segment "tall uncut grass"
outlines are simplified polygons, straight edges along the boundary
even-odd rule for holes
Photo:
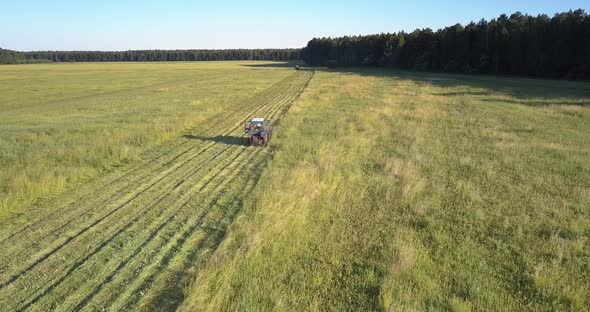
[[[581,83],[366,70],[318,71],[302,98],[294,105],[276,133],[273,144],[277,154],[262,174],[257,188],[246,198],[242,215],[234,222],[220,247],[210,252],[209,260],[195,267],[196,278],[188,288],[182,311],[254,310],[347,310],[358,311],[371,310],[412,311],[437,310],[467,311],[472,310],[590,310],[590,84]]]

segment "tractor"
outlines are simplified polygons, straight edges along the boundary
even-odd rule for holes
[[[267,146],[271,138],[270,121],[263,118],[254,118],[249,121],[245,122],[245,126],[244,126],[248,141],[248,145]]]

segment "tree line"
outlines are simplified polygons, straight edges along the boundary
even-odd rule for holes
[[[528,76],[590,79],[590,16],[583,10],[578,10],[555,14],[552,18],[546,15],[530,16],[518,12],[508,16],[504,14],[488,22],[483,19],[476,23],[472,22],[464,26],[458,24],[434,31],[428,28],[416,30],[409,33],[403,32],[361,36],[347,36],[336,38],[313,38],[303,50],[303,57],[308,64],[314,66],[372,66],[431,71],[439,71],[469,73],[521,75]]]
[[[12,64],[27,63],[27,61],[21,52],[18,52],[10,50],[0,48],[0,64]]]
[[[119,51],[49,51],[19,52],[0,49],[0,63],[60,62],[140,62],[163,61],[214,61],[247,60],[289,61],[302,59],[301,53],[301,49],[236,49],[214,50],[141,50]]]
[[[590,17],[582,8],[574,11],[558,13],[551,17],[544,15],[530,16],[518,12],[508,16],[504,14],[490,21],[482,20],[464,25],[458,24],[434,31],[430,28],[418,29],[412,32],[389,33],[361,36],[347,36],[335,38],[313,38],[304,49],[236,49],[214,50],[151,50],[117,51],[51,51],[19,52],[0,49],[0,63],[64,62],[205,61],[244,60],[265,60],[280,61],[305,60],[310,66],[372,66],[419,70],[470,73],[519,75],[539,77],[590,79]]]

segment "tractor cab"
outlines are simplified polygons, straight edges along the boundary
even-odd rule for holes
[[[248,138],[248,143],[251,145],[262,145],[266,146],[271,137],[270,121],[264,118],[254,118],[249,121],[245,122],[244,129],[245,127],[245,132]]]
[[[255,132],[260,132],[265,131],[268,126],[268,120],[267,120],[263,118],[254,118],[251,120],[246,122],[245,125],[245,131],[246,133]]]

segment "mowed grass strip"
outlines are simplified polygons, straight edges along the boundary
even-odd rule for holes
[[[284,83],[285,87],[269,89],[274,95],[266,101],[258,102],[258,107],[246,115],[236,115],[228,131],[221,128],[210,136],[190,137],[193,146],[185,162],[180,158],[151,173],[157,178],[163,172],[173,172],[157,186],[132,198],[105,215],[100,206],[93,207],[97,214],[71,215],[62,218],[70,225],[70,231],[58,223],[54,225],[65,234],[51,233],[57,245],[49,240],[23,249],[13,248],[12,256],[6,256],[8,272],[21,272],[8,277],[0,291],[2,306],[11,309],[48,309],[74,307],[78,309],[90,304],[103,308],[111,304],[117,297],[130,308],[137,303],[121,296],[122,291],[112,281],[121,280],[123,275],[130,284],[139,273],[138,269],[148,265],[162,248],[167,249],[165,258],[176,259],[175,264],[182,260],[184,270],[188,268],[194,259],[193,253],[197,251],[190,247],[186,257],[176,255],[180,250],[185,249],[184,242],[193,242],[194,230],[199,231],[202,221],[197,222],[182,232],[183,239],[174,239],[178,243],[167,246],[172,234],[180,230],[188,222],[199,218],[198,207],[207,208],[207,195],[218,198],[209,204],[218,206],[217,215],[225,221],[238,206],[217,205],[222,193],[226,201],[236,202],[242,194],[229,192],[236,174],[251,167],[257,167],[264,164],[266,156],[251,162],[247,160],[254,156],[244,152],[243,139],[238,142],[219,141],[218,137],[240,138],[242,134],[242,121],[254,114],[262,114],[278,121],[292,102],[301,92],[311,77],[311,72],[300,72],[291,75],[290,80]],[[140,283],[141,291],[134,294],[149,290],[160,273],[156,271],[148,275],[149,279]],[[260,172],[256,170],[239,179],[241,185],[253,185],[251,180]],[[9,260],[14,257],[36,259],[30,264]],[[27,231],[14,236],[15,241],[36,233]],[[99,298],[105,294],[111,298],[105,302],[90,302],[95,297]],[[205,185],[214,184],[211,179],[216,179],[221,187],[203,189]],[[53,227],[49,218],[46,225],[42,222],[36,226],[44,229]],[[165,261],[156,261],[157,267],[160,271],[166,268]],[[80,232],[78,222],[90,224]],[[223,229],[226,224],[212,225],[217,229]],[[239,151],[240,159],[233,159],[235,151]],[[30,257],[34,253],[41,255]],[[207,241],[213,240],[204,236]],[[144,257],[138,260],[136,256]]]
[[[73,207],[84,208],[82,215],[75,214],[71,215],[61,214],[48,220],[30,231],[21,233],[5,243],[6,251],[16,250],[15,254],[7,252],[2,267],[11,267],[10,263],[20,263],[19,257],[31,257],[18,252],[37,245],[48,246],[51,241],[63,237],[65,233],[79,231],[85,224],[92,223],[106,213],[108,215],[113,214],[107,208],[113,204],[115,210],[119,210],[130,204],[139,197],[145,201],[147,194],[143,194],[152,187],[155,196],[161,196],[160,191],[163,186],[157,184],[165,182],[171,178],[173,183],[177,184],[184,181],[184,176],[178,174],[179,168],[186,167],[190,168],[194,171],[202,166],[222,158],[218,154],[211,158],[206,155],[201,155],[215,145],[216,142],[197,140],[192,154],[189,154],[186,160],[179,159],[175,162],[169,163],[169,167],[153,168],[148,170],[152,175],[144,182],[147,186],[141,185],[139,192],[133,192],[131,188],[117,189],[124,195],[123,202],[113,199],[105,205],[103,209],[97,209],[95,205],[85,205],[88,200],[80,200],[78,205]],[[244,118],[239,116],[237,127],[235,121],[230,134],[235,138],[239,138],[242,125],[238,122]],[[284,105],[284,102],[278,101],[271,106]],[[207,144],[200,149],[195,147],[201,146],[201,142]],[[111,186],[107,179],[106,186]],[[27,242],[35,245],[27,246]],[[61,221],[54,224],[57,219]],[[99,186],[100,189],[106,189]],[[215,135],[211,138],[219,136]],[[194,164],[190,162],[198,162]],[[65,225],[60,224],[65,222]]]
[[[590,309],[590,178],[590,87],[589,83],[452,75],[426,74],[365,69],[361,70],[319,71],[282,123],[281,132],[274,138],[277,152],[244,205],[243,213],[233,222],[223,243],[203,262],[194,268],[196,277],[187,292],[181,311],[268,310],[445,310],[458,311],[481,310],[558,310],[581,311]]]
[[[37,214],[22,211],[42,196],[58,193],[80,181],[86,182],[118,166],[139,160],[143,152],[175,137],[188,128],[205,123],[213,117],[233,110],[235,105],[291,74],[289,69],[252,67],[246,62],[205,62],[201,63],[145,63],[53,64],[4,66],[0,67],[0,121],[0,164],[3,169],[0,173],[0,224],[4,230],[13,224],[29,222],[29,215]]]
[[[226,170],[233,169],[231,165],[239,164],[238,160],[245,161],[257,154],[247,155],[243,149],[234,155],[230,155],[222,162],[218,163],[219,169],[212,169],[216,173],[209,176],[199,183],[195,181],[188,181],[194,183],[192,190],[186,190],[184,195],[169,196],[167,200],[158,203],[158,205],[142,214],[134,217],[128,227],[124,227],[114,233],[113,237],[99,244],[93,244],[92,251],[78,261],[66,271],[64,277],[58,279],[46,289],[23,306],[25,308],[35,304],[37,309],[44,310],[64,305],[64,299],[70,296],[73,291],[72,285],[86,283],[89,278],[101,279],[103,272],[109,274],[102,269],[101,274],[96,275],[96,269],[101,267],[105,260],[111,260],[116,263],[122,263],[123,267],[127,262],[123,253],[133,252],[143,245],[142,241],[150,241],[159,234],[162,228],[171,227],[177,231],[181,228],[187,217],[192,216],[198,218],[200,213],[197,204],[207,202],[208,198],[215,190],[219,191],[214,180],[227,174]],[[78,291],[81,290],[83,294],[91,293],[90,287],[94,284],[86,284],[81,288],[74,288]],[[117,264],[111,263],[111,266],[102,268],[109,269],[116,268]],[[190,196],[199,193],[198,201]],[[171,235],[176,231],[170,231],[164,234]],[[109,245],[121,248],[108,248]],[[157,247],[154,251],[158,251]]]
[[[158,276],[158,271],[150,273],[149,267],[153,266],[156,270],[164,270],[171,257],[175,261],[188,261],[182,255],[175,255],[182,249],[190,251],[191,253],[198,252],[200,247],[197,245],[187,248],[186,244],[177,243],[170,246],[160,246],[161,247],[147,245],[141,249],[142,254],[146,252],[147,259],[126,259],[123,266],[120,271],[113,275],[113,283],[109,280],[102,292],[98,297],[102,295],[110,296],[108,300],[103,300],[97,299],[90,302],[90,298],[86,299],[76,307],[80,307],[89,303],[93,306],[103,308],[110,305],[115,298],[120,298],[115,302],[125,302],[126,308],[133,308],[136,302],[129,299],[128,295],[139,296],[135,300],[141,299],[145,291],[149,290],[154,278]],[[247,175],[241,176],[236,174],[239,170],[235,171],[236,168],[247,168],[256,163],[265,163],[260,159],[254,158],[251,165],[248,160],[241,157],[241,159],[227,162],[232,168],[226,171],[233,170],[231,175],[226,175],[225,169],[219,181],[224,184],[224,188],[212,190],[210,194],[218,197],[222,195],[227,198],[239,198],[239,194],[233,194],[228,190],[236,183],[232,181],[239,177],[241,182],[237,185],[244,185],[250,183],[251,176]],[[194,229],[198,230],[202,222],[196,222],[187,229],[181,231],[181,228],[173,229],[167,229],[169,234],[163,235],[164,238],[171,238],[172,233],[176,233],[173,240],[190,241],[188,239],[195,236]],[[187,206],[188,212],[192,214],[196,213],[195,208],[200,206],[206,202],[206,193],[201,190],[198,197],[192,200],[192,205]],[[51,296],[47,296],[45,302],[52,302],[57,303],[61,302],[61,297],[54,292],[52,292]],[[152,257],[160,257],[153,251],[163,247],[167,250],[163,256],[163,260],[153,260]],[[96,279],[100,279],[108,275],[104,272],[98,274],[91,272],[92,276]],[[227,211],[227,207],[222,205],[220,213],[225,218],[230,211]],[[68,293],[68,301],[73,301],[77,299],[76,294],[72,294]],[[83,296],[88,294],[84,288],[78,289],[77,293]],[[126,240],[126,244],[130,243],[130,246],[143,246],[143,244],[135,243]],[[69,278],[67,283],[63,285],[70,285],[75,282],[75,278]],[[85,281],[85,285],[89,287],[94,287],[96,283]],[[178,211],[170,215],[177,219],[182,211]],[[114,263],[120,262],[120,257],[110,257]],[[138,274],[146,277],[136,280],[133,277]],[[266,116],[274,117],[275,113],[265,113]],[[113,290],[114,287],[124,287],[123,289]],[[93,268],[93,265],[87,263],[86,267]],[[115,267],[106,265],[105,270]],[[115,310],[121,309],[121,307],[116,307],[117,303],[115,303]],[[185,274],[186,272],[179,270],[179,274]],[[209,226],[217,227],[221,225],[216,225],[210,224]],[[150,234],[150,240],[156,236]],[[141,287],[141,290],[135,290],[135,287]],[[59,306],[68,306],[67,302]],[[40,308],[48,305],[39,304]],[[102,259],[100,255],[94,259]],[[183,285],[181,281],[177,281],[179,285]],[[120,284],[121,279],[126,283]],[[273,108],[275,112],[279,108]],[[193,219],[198,216],[192,215]],[[189,260],[188,265],[193,262]],[[156,221],[154,225],[160,223]],[[168,223],[165,228],[169,228]],[[99,292],[97,290],[90,293]],[[222,162],[228,161],[221,159]],[[132,237],[135,235],[128,234]]]
[[[45,226],[40,229],[54,228],[48,225],[47,221],[58,221],[69,218],[68,222],[75,220],[70,214],[70,210],[79,211],[81,203],[88,207],[84,212],[93,212],[96,205],[104,205],[108,201],[112,201],[114,196],[121,196],[131,194],[127,190],[134,187],[136,183],[142,184],[147,176],[153,178],[153,171],[158,171],[162,167],[181,164],[186,156],[190,156],[189,152],[198,148],[202,145],[211,145],[210,141],[203,141],[201,145],[188,144],[196,138],[203,138],[226,135],[240,127],[235,125],[235,118],[244,118],[244,113],[254,114],[267,105],[280,105],[280,102],[289,92],[291,78],[288,77],[252,99],[248,99],[229,112],[225,112],[207,122],[211,127],[199,127],[185,131],[187,135],[178,140],[174,140],[161,147],[147,153],[142,158],[149,160],[121,168],[109,175],[90,184],[85,184],[81,190],[76,192],[76,196],[69,196],[68,203],[64,205],[64,198],[59,198],[59,202],[54,201],[46,204],[43,208],[44,217],[35,216],[37,219],[0,240],[2,244],[11,244],[15,236],[27,230],[34,229],[39,222],[44,222]],[[103,190],[98,194],[94,191],[98,188]],[[11,231],[9,227],[5,229],[5,233]],[[55,218],[56,213],[62,218]],[[222,131],[223,127],[230,127]],[[139,170],[143,174],[138,174]]]
[[[235,131],[235,128],[239,128],[239,124],[237,127],[233,127]],[[179,161],[178,161],[178,163],[183,163]],[[176,165],[176,164],[177,163],[173,164]],[[241,121],[241,118],[240,119]],[[44,227],[43,226],[43,228],[44,228]]]
[[[174,173],[174,169],[197,157],[215,143],[208,140],[198,140],[195,145],[195,139],[200,139],[226,136],[242,127],[235,122],[245,118],[244,113],[248,112],[250,117],[261,109],[269,105],[280,105],[286,96],[291,96],[289,90],[301,83],[300,80],[292,86],[289,82],[291,78],[278,84],[251,100],[238,113],[234,112],[224,115],[220,121],[212,121],[212,126],[205,131],[198,129],[188,131],[189,135],[186,135],[163,146],[153,159],[150,152],[149,162],[131,166],[124,168],[89,185],[84,185],[83,190],[68,198],[61,197],[57,202],[47,203],[58,207],[46,207],[51,212],[45,217],[37,220],[16,231],[0,241],[5,248],[16,247],[23,247],[23,240],[28,240],[38,245],[40,239],[46,238],[50,230],[52,235],[57,231],[64,232],[69,224],[80,226],[78,217],[83,216],[87,219],[92,220],[87,214],[101,213],[105,210],[97,211],[94,207],[112,204],[118,204],[119,200],[127,202],[138,196],[148,188],[153,187],[160,181]],[[59,207],[67,199],[67,207]],[[126,172],[122,177],[119,173],[120,171]],[[96,189],[102,189],[100,193],[96,194]],[[34,226],[42,222],[43,226]],[[137,186],[137,191],[131,191]],[[13,245],[16,240],[19,244]],[[190,153],[195,151],[199,153]]]

